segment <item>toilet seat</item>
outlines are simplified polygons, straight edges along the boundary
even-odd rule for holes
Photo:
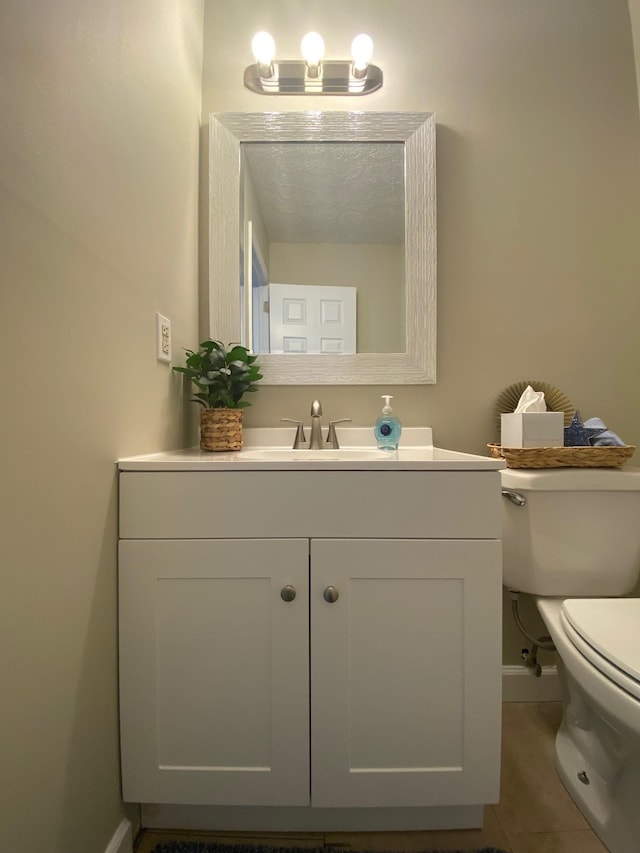
[[[604,675],[636,698],[640,699],[640,599],[633,598],[623,599],[567,599],[562,604],[560,615],[562,626],[567,636],[579,652]]]

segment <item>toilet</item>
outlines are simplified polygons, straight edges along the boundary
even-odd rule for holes
[[[564,785],[597,834],[612,853],[628,853],[640,849],[640,609],[640,598],[626,597],[640,578],[640,468],[602,469],[564,468],[556,469],[506,469],[501,471],[503,498],[503,585],[509,590],[532,594],[557,652],[558,671],[562,692],[563,719],[556,737],[556,765]]]

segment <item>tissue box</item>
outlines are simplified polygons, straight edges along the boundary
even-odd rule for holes
[[[564,412],[529,412],[523,413],[501,414],[501,443],[502,447],[521,448],[554,447],[564,447]]]

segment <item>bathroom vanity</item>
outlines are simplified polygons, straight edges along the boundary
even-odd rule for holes
[[[121,746],[124,800],[144,803],[144,825],[201,828],[302,830],[448,828],[481,825],[483,804],[498,801],[500,761],[501,625],[500,461],[437,449],[430,445],[430,430],[406,430],[397,455],[357,446],[358,429],[341,430],[341,451],[288,451],[280,430],[245,430],[245,451],[207,454],[195,449],[121,460],[119,569]]]

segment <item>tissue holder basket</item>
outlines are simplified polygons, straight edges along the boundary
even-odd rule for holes
[[[547,468],[570,467],[619,467],[631,458],[636,450],[635,446],[583,446],[561,447],[525,448],[507,448],[495,443],[487,444],[491,457],[498,458],[504,458],[509,468]]]

